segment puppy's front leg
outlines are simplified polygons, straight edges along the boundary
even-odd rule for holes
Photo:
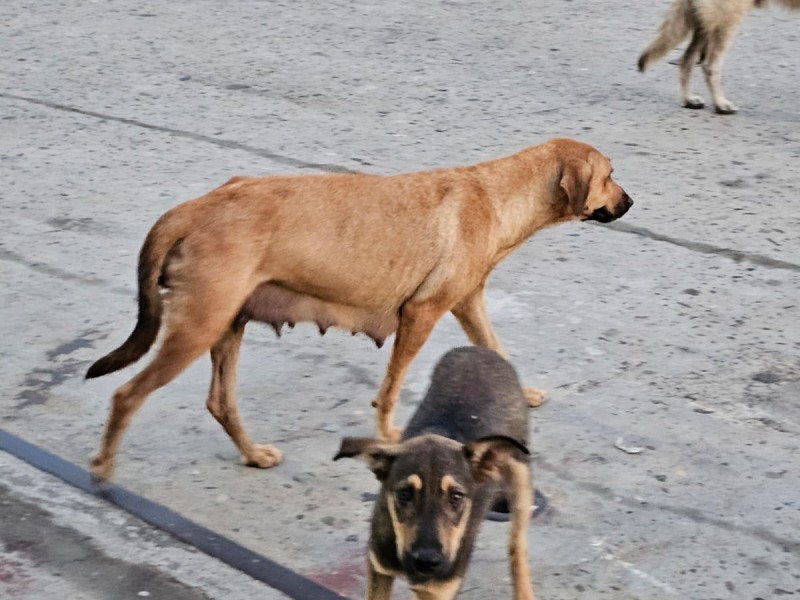
[[[527,531],[533,498],[532,489],[532,479],[529,465],[520,462],[512,458],[503,468],[506,485],[506,492],[510,500],[511,522],[508,550],[513,589],[513,600],[535,600],[528,563]]]
[[[453,600],[456,596],[462,584],[462,580],[459,576],[452,579],[441,582],[434,582],[419,586],[412,586],[412,591],[415,593],[414,600]]]
[[[367,559],[367,593],[366,600],[390,600],[391,590],[395,577],[383,574],[377,571],[373,565],[371,560]]]
[[[507,359],[509,354],[502,346],[493,330],[485,304],[483,283],[479,287],[452,309],[452,313],[456,318],[470,340],[474,345],[491,349]],[[541,405],[545,399],[545,392],[533,387],[524,387],[523,391],[530,406],[535,407]]]
[[[442,302],[429,300],[421,303],[408,302],[401,308],[399,324],[384,380],[378,395],[373,404],[377,409],[377,421],[376,426],[378,436],[388,441],[398,441],[402,430],[393,426],[393,409],[402,387],[403,382],[411,362],[427,339],[435,324],[447,309],[441,306]]]

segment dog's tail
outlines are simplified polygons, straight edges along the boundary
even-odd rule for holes
[[[691,0],[674,0],[674,1],[658,31],[656,39],[650,44],[640,56],[638,62],[638,69],[643,72],[654,62],[660,59],[687,37],[694,27],[694,21],[692,13]]]
[[[165,261],[172,248],[181,242],[182,238],[168,226],[170,220],[168,212],[150,230],[140,252],[138,266],[138,317],[134,330],[123,344],[91,365],[86,374],[87,379],[99,377],[119,370],[140,359],[150,348],[156,339],[161,325],[163,308],[159,285]]]

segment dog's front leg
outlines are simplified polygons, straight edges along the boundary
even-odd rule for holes
[[[401,308],[398,328],[384,380],[378,395],[373,404],[377,409],[376,426],[378,436],[388,441],[399,441],[402,430],[393,426],[393,409],[402,387],[403,382],[411,362],[427,339],[435,324],[447,309],[442,307],[440,302],[428,300],[420,303],[408,302]]]
[[[395,578],[393,576],[384,574],[377,571],[372,563],[368,558],[367,563],[367,591],[366,600],[390,600],[392,586]]]
[[[480,286],[457,305],[451,311],[472,343],[477,346],[492,349],[504,358],[508,359],[508,354],[499,341],[493,329],[489,319],[484,296],[484,283]]]
[[[480,286],[451,310],[471,342],[477,346],[484,347],[494,350],[504,358],[508,359],[508,354],[499,341],[492,327],[485,304],[484,293],[484,283]],[[544,392],[534,387],[524,387],[523,391],[530,406],[535,407],[540,405],[544,402],[545,396]]]

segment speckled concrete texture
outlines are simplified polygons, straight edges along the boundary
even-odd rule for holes
[[[212,189],[233,175],[348,169],[388,173],[473,162],[504,155],[555,136],[576,137],[595,145],[613,159],[615,178],[637,202],[623,220],[609,226],[574,224],[543,231],[502,264],[489,281],[488,306],[494,325],[523,381],[549,391],[551,401],[531,413],[534,478],[551,505],[530,527],[530,558],[538,599],[764,599],[800,595],[800,304],[800,104],[800,17],[773,9],[753,12],[732,46],[723,71],[725,90],[742,112],[726,117],[680,107],[676,68],[664,60],[643,76],[635,70],[637,55],[653,36],[668,2],[550,0],[524,3],[476,1],[187,2],[69,2],[5,0],[0,11],[0,204],[2,208],[0,426],[81,465],[97,449],[110,395],[136,368],[84,384],[87,365],[125,339],[135,322],[135,261],[144,234],[164,209]],[[240,367],[239,397],[246,424],[256,441],[276,443],[287,455],[281,467],[264,472],[240,466],[234,446],[203,406],[210,373],[206,358],[152,397],[135,418],[121,448],[114,480],[346,595],[362,597],[365,535],[376,481],[361,463],[331,461],[342,435],[371,435],[373,399],[389,354],[364,337],[301,326],[277,340],[269,328],[249,326]],[[510,598],[505,524],[486,523],[462,599]],[[448,348],[466,343],[454,319],[446,317],[412,366],[397,414],[404,421],[424,392],[433,365]],[[614,446],[619,439],[644,451],[631,455]]]
[[[49,600],[59,598],[74,600],[100,600],[148,598],[152,600],[227,600],[233,598],[262,598],[266,600],[286,600],[286,596],[153,528],[101,500],[85,494],[5,453],[0,453],[0,596],[5,600]]]

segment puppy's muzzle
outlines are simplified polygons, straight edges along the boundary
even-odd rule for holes
[[[412,550],[409,556],[412,568],[420,575],[424,577],[429,577],[435,574],[439,568],[444,564],[444,557],[442,553],[434,549],[424,548],[425,549]]]
[[[604,206],[594,211],[588,216],[587,220],[593,220],[603,223],[607,223],[615,220],[623,216],[633,205],[633,201],[626,192],[619,201],[613,211]]]

